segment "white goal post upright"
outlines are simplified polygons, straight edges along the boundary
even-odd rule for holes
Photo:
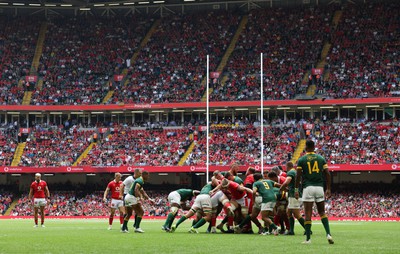
[[[207,71],[206,78],[206,99],[206,127],[207,125],[206,132],[206,185],[209,181],[209,127],[210,129],[209,121],[209,55],[207,55],[207,68],[206,73]]]
[[[261,97],[260,101],[261,107],[261,115],[260,119],[261,123],[261,161],[260,159],[261,165],[261,174],[263,174],[264,170],[264,153],[263,155],[264,149],[264,145],[263,140],[264,136],[263,131],[264,133],[263,114],[263,53],[261,53],[260,56],[260,66],[261,83],[260,81],[261,85],[260,91]]]

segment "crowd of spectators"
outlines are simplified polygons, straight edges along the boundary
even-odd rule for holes
[[[10,166],[13,159],[14,154],[18,145],[17,134],[17,130],[13,127],[15,126],[11,125],[5,128],[1,128],[0,131],[0,166]]]
[[[13,200],[13,194],[9,192],[2,190],[0,192],[0,216],[4,214],[7,210],[11,204]]]
[[[183,128],[169,129],[171,128],[143,129],[133,129],[121,125],[115,126],[110,134],[106,134],[102,136],[89,153],[87,157],[82,160],[78,165],[109,166],[132,165],[145,166],[162,166],[177,165],[181,157],[190,143],[188,130]]]
[[[297,93],[305,93],[308,84],[302,84],[304,76],[318,60],[325,40],[328,38],[333,11],[328,8],[323,8],[283,9],[277,8],[252,10],[248,16],[248,24],[240,36],[235,49],[228,61],[224,75],[228,78],[226,82],[214,86],[214,90],[209,100],[226,101],[260,100],[260,53],[264,53],[263,65],[264,77],[264,100],[278,100],[293,99]]]
[[[318,92],[332,98],[350,98],[383,97],[400,96],[400,81],[399,76],[400,64],[399,59],[400,43],[399,45],[400,35],[398,32],[400,28],[400,23],[397,12],[400,7],[399,2],[374,4],[370,3],[362,7],[349,5],[343,10],[343,15],[338,25],[336,30],[332,32],[331,50],[326,60],[329,73],[328,81],[318,87]]]
[[[206,56],[210,55],[210,70],[215,70],[228,46],[240,20],[239,16],[227,11],[201,13],[163,18],[161,22],[145,47],[141,50],[137,59],[129,73],[129,81],[126,86],[118,87],[110,103],[160,103],[194,101],[200,101],[205,91],[205,84],[201,82],[206,76]]]
[[[209,144],[209,160],[211,165],[231,165],[234,161],[244,165],[251,164],[261,163],[261,128],[257,127],[252,124],[215,124],[211,127],[210,134],[211,136]],[[293,153],[299,139],[298,128],[294,123],[289,124],[269,125],[264,126],[264,153],[265,163],[269,165],[280,165],[285,163]],[[206,143],[205,134],[204,132],[196,143],[195,147],[185,162],[186,165],[205,165],[206,161]]]
[[[374,121],[352,122],[348,121],[333,122],[329,121],[323,122],[316,122],[314,129],[310,137],[316,141],[317,152],[326,158],[327,162],[331,164],[375,164],[400,163],[400,137],[399,123],[395,120],[390,121],[384,121],[380,122]]]
[[[26,141],[26,145],[20,161],[19,166],[41,167],[46,166],[46,167],[59,166],[69,166],[73,164],[90,143],[94,130],[88,130],[73,128],[65,129],[63,126],[59,127],[42,128],[41,126],[37,126],[31,129],[31,132]]]
[[[151,24],[151,20],[145,20],[137,15],[133,17],[105,18],[88,17],[56,18],[48,20],[48,32],[44,43],[43,52],[39,69],[39,75],[43,76],[44,82],[43,89],[34,91],[31,102],[36,105],[59,105],[100,104],[108,91],[114,87],[114,75],[121,75],[124,69],[129,67],[131,58],[142,40]]]
[[[21,104],[24,95],[25,81],[25,76],[29,74],[35,51],[36,43],[40,26],[40,22],[34,17],[12,17],[1,16],[0,19],[0,105],[8,104],[9,105],[14,105]],[[22,86],[18,86],[21,79],[22,81]]]

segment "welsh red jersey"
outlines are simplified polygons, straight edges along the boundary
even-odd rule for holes
[[[243,198],[246,194],[246,192],[244,191],[238,191],[239,184],[233,181],[230,181],[229,186],[228,184],[228,189],[230,192],[232,196],[232,198],[237,200]]]
[[[42,180],[41,179],[39,183],[35,181],[33,182],[32,183],[30,187],[33,191],[33,197],[36,198],[46,198],[45,189],[47,185],[48,184],[44,181]]]
[[[279,185],[280,184],[283,184],[285,182],[286,178],[287,177],[281,175],[279,176],[278,177],[279,182],[278,180]]]
[[[251,185],[251,189],[254,182],[255,182],[254,179],[254,175],[252,174],[248,175],[247,175],[244,181],[244,185],[247,186],[247,185]]]
[[[113,181],[112,181],[108,184],[107,188],[109,188],[111,192],[111,198],[114,199],[121,199],[119,198],[120,194],[120,187],[123,182],[121,181],[117,182],[116,183],[114,179]]]

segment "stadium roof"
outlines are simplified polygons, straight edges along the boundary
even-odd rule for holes
[[[252,9],[268,7],[284,7],[300,5],[319,5],[317,4],[350,3],[357,4],[357,3],[390,1],[392,0],[127,0],[121,1],[99,0],[18,0],[14,1],[6,0],[0,0],[0,13],[16,15],[21,14],[40,14],[45,13],[45,15],[51,14],[55,15],[59,14],[64,15],[82,15],[82,13],[89,13],[92,15],[108,15],[112,16],[119,15],[126,15],[132,13],[139,13],[147,15],[155,15],[164,16],[170,14],[201,11],[204,10],[240,10],[247,11]]]

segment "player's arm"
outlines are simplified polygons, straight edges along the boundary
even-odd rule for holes
[[[107,200],[107,196],[110,189],[108,186],[107,187],[104,193],[103,197],[103,201],[106,202]]]
[[[221,184],[220,182],[213,190],[211,190],[209,194],[211,195],[209,196],[213,196],[218,190],[220,190],[222,185]]]
[[[121,183],[120,188],[119,198],[123,199],[122,198],[124,194],[124,192],[125,184],[123,183]]]
[[[281,188],[282,185],[277,182],[276,183],[275,181],[273,186],[279,188]]]
[[[33,195],[33,189],[34,188],[30,187],[30,191],[29,194],[28,199],[31,200]]]
[[[292,177],[288,176],[283,184],[282,184],[280,188],[281,192],[282,190],[286,190],[288,185],[291,183],[292,179]]]
[[[142,187],[138,182],[135,186],[135,190],[134,191],[135,195],[137,198],[141,198],[143,194],[141,191],[141,187]]]
[[[50,193],[47,185],[45,189],[47,197],[48,198],[50,198]]]
[[[323,169],[326,180],[326,188],[325,195],[326,197],[324,198],[329,198],[331,195],[331,181],[330,172],[329,172],[327,164],[324,164]]]
[[[295,190],[295,198],[298,199],[299,197],[299,190],[298,190],[300,183],[302,175],[302,168],[301,166],[297,166],[296,170],[297,174],[296,172]]]
[[[144,190],[145,189],[141,189],[140,192],[142,197],[146,200],[150,199],[150,198]]]
[[[249,194],[253,194],[253,190],[252,190],[248,188],[243,186],[244,185],[239,185],[237,189],[242,192],[243,191],[245,191]]]
[[[257,187],[253,187],[253,191],[252,200],[254,204],[256,195],[258,195],[257,190],[258,192],[258,188]]]

